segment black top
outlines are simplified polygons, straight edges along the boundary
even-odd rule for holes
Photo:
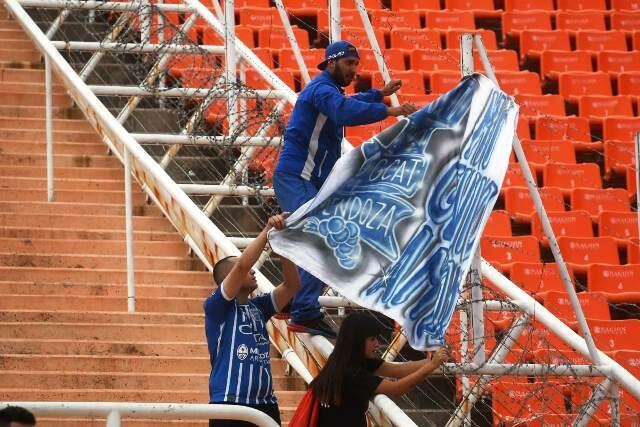
[[[340,426],[359,427],[367,427],[366,418],[365,414],[368,408],[368,402],[373,397],[375,390],[382,381],[381,377],[372,374],[379,368],[383,361],[380,359],[367,359],[364,365],[351,367],[343,380],[342,389],[342,401],[340,406],[321,406],[319,416],[318,427],[336,427]]]

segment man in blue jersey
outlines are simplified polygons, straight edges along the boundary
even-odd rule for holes
[[[280,424],[280,417],[278,405],[273,389],[269,352],[270,344],[265,324],[271,316],[287,305],[300,286],[299,278],[296,267],[288,260],[282,257],[282,266],[284,282],[271,292],[251,298],[248,296],[258,287],[252,268],[259,258],[267,242],[267,233],[270,228],[281,229],[285,227],[284,215],[276,215],[269,219],[266,227],[247,247],[239,257],[228,257],[221,260],[214,266],[213,277],[218,287],[204,302],[205,322],[205,329],[211,365],[210,383],[209,387],[210,403],[242,405],[252,407],[267,414]],[[254,424],[233,420],[210,420],[210,426],[221,427],[251,426]]]
[[[343,137],[343,127],[368,124],[380,121],[390,116],[409,115],[417,110],[412,104],[406,104],[396,107],[389,107],[382,102],[384,97],[395,93],[401,86],[401,80],[391,80],[382,90],[374,89],[347,97],[342,89],[354,80],[359,62],[359,52],[350,42],[338,41],[327,46],[324,61],[317,66],[324,71],[311,81],[299,95],[284,134],[284,142],[277,165],[274,171],[273,183],[277,199],[282,210],[292,212],[308,201],[314,198],[341,154],[341,145]],[[294,298],[291,308],[290,330],[323,335],[332,338],[336,336],[335,331],[322,317],[318,300],[324,286],[322,282],[304,270],[300,269],[301,289]]]

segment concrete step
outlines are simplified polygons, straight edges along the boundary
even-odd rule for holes
[[[54,181],[54,201],[59,202],[98,203],[102,202],[112,204],[124,201],[125,194],[123,189],[119,191],[115,190],[78,190],[56,189]],[[42,202],[47,200],[47,189],[20,189],[15,187],[9,188],[0,186],[0,201],[7,201],[11,202],[15,201],[38,202]],[[138,206],[145,202],[146,195],[134,187],[132,194],[132,202]]]
[[[45,130],[46,122],[44,119],[36,118],[23,118],[19,121],[14,117],[0,117],[0,129],[15,129],[16,125],[24,126],[25,129],[34,130]],[[57,130],[71,131],[94,132],[94,130],[90,124],[84,119],[54,119],[52,124],[54,132]],[[12,85],[16,85],[16,83],[9,83]]]
[[[0,247],[2,251],[16,255],[21,254],[51,253],[60,254],[109,255],[121,256],[126,253],[126,241],[118,241],[83,240],[53,239],[20,239],[0,238]],[[134,245],[134,253],[136,257],[165,257],[172,256],[178,259],[188,259],[188,248],[186,244],[178,242],[140,242]]]
[[[0,33],[0,40],[3,48],[13,50],[35,50],[35,45],[33,41],[26,38],[24,32],[21,36],[15,37],[7,37],[7,34],[3,33]]]
[[[99,203],[82,203],[60,202],[56,201],[50,202],[45,202],[36,201],[32,202],[18,201],[0,201],[0,212],[22,214],[61,214],[123,216],[125,213],[124,203],[115,203],[111,204]],[[141,203],[133,206],[133,214],[136,216],[155,217],[159,217],[163,216],[159,208],[153,205]]]
[[[82,142],[87,143],[91,142],[96,144],[101,143],[99,136],[92,130],[65,130],[62,128],[55,129],[54,127],[53,138],[54,142]],[[0,129],[0,140],[21,140],[41,142],[46,141],[46,134],[44,129],[19,129],[17,126],[4,128]],[[0,96],[0,102],[3,100]]]
[[[112,255],[54,254],[46,253],[16,254],[2,251],[0,254],[0,265],[26,267],[26,266],[35,267],[73,268],[84,269],[93,269],[126,268],[127,264],[126,256],[122,255],[118,256]],[[205,268],[202,263],[198,260],[181,257],[163,257],[155,256],[151,257],[141,256],[136,256],[134,260],[135,269],[165,271],[178,270],[201,271]]]
[[[0,370],[3,380],[5,390],[38,387],[45,389],[98,389],[141,390],[156,390],[191,391],[208,390],[210,373],[205,369],[199,372],[181,373],[175,373],[168,371],[160,373],[130,372],[93,372],[70,370],[65,370],[42,372],[36,372]],[[273,373],[272,380],[275,389],[302,389],[301,378],[287,377]],[[75,366],[71,365],[67,367],[75,370]]]
[[[0,309],[45,310],[62,310],[72,306],[79,310],[122,312],[127,311],[127,298],[123,296],[114,297],[96,296],[43,295],[0,295],[4,299],[0,301]],[[198,313],[202,311],[202,305],[205,298],[212,292],[204,288],[196,298],[184,298],[162,297],[147,298],[140,295],[136,295],[136,310],[143,312],[149,312]]]
[[[120,180],[104,180],[74,179],[62,178],[54,179],[54,189],[64,190],[103,191],[123,191],[124,187],[124,179]],[[44,178],[29,178],[5,176],[0,172],[0,184],[2,188],[21,190],[34,189],[47,189],[47,180]]]
[[[29,92],[19,92],[9,91],[5,90],[0,92],[0,101],[5,105],[37,106],[45,106],[45,97],[44,88],[41,93],[37,91]],[[73,100],[65,93],[54,93],[52,96],[52,106],[57,107],[71,107],[73,104]],[[0,61],[5,60],[2,55],[2,51],[0,48]],[[13,83],[5,83],[9,85]]]
[[[41,54],[34,49],[36,48],[24,50],[16,49],[5,49],[3,47],[0,51],[0,61],[21,62],[31,63],[32,64],[41,62]]]
[[[127,294],[126,286],[122,284],[103,284],[83,283],[77,284],[55,283],[12,282],[0,281],[0,293],[4,294],[21,295],[39,295],[44,296],[55,295],[59,295],[71,297],[76,296],[89,296],[112,297],[126,298]],[[160,297],[175,298],[201,298],[201,301],[213,291],[213,285],[205,286],[146,285],[136,284],[136,296],[139,298],[156,298]]]
[[[0,29],[0,40],[11,39],[15,39],[24,38],[25,34],[23,30],[9,29]],[[33,41],[31,46],[32,48],[33,46]],[[7,16],[3,16],[4,19]]]
[[[39,281],[73,283],[95,283],[99,282],[112,283],[126,283],[126,269],[97,269],[91,270],[67,268],[10,267],[0,266],[0,276],[3,281]],[[143,270],[136,272],[136,283],[145,284],[167,284],[199,286],[211,286],[212,280],[210,273],[202,271],[178,271],[160,272]]]
[[[85,311],[81,313],[68,309],[64,310],[45,311],[41,310],[10,310],[0,311],[0,322],[46,322],[69,323],[77,322],[84,323],[135,324],[165,324],[202,325],[204,320],[204,315],[202,311],[195,313],[151,313],[139,311],[135,312],[125,312],[117,313],[102,311]]]
[[[0,227],[0,237],[15,238],[69,239],[76,240],[82,239],[91,240],[125,240],[125,231],[113,230],[82,230],[59,228],[35,228],[23,226],[11,227]],[[146,241],[171,242],[182,241],[182,239],[177,233],[154,230],[134,230],[134,239],[136,242],[141,241]]]
[[[10,19],[3,19],[1,20],[0,21],[0,29],[14,29],[19,30],[24,32],[18,22],[14,20]]]
[[[91,142],[87,143],[77,142],[54,142],[54,155],[62,154],[69,155],[103,155],[107,153],[107,149],[106,145],[101,145]],[[46,142],[10,141],[5,140],[0,142],[0,150],[5,153],[39,154],[46,153]],[[24,120],[16,118],[15,120]]]
[[[169,427],[173,426],[188,427],[209,427],[208,421],[204,420],[199,421],[188,419],[190,420],[177,419],[173,420],[159,419],[127,419],[123,418],[121,421],[121,426],[126,427],[145,427],[164,426]],[[106,419],[97,417],[93,418],[54,418],[42,417],[37,417],[38,427],[104,427],[106,424]]]
[[[29,338],[34,340],[55,338],[71,340],[75,339],[100,341],[105,340],[120,340],[124,339],[130,342],[143,341],[191,342],[204,340],[204,329],[202,325],[128,324],[119,325],[90,323],[22,322],[0,322],[0,336],[2,340],[10,338]]]
[[[44,69],[29,69],[7,68],[0,68],[0,82],[32,83],[37,83],[44,87],[45,77],[45,73]],[[6,32],[14,31],[16,30],[4,29],[0,29],[0,36]],[[60,85],[54,73],[53,78],[53,84]],[[19,30],[24,38],[25,34],[20,30]],[[41,107],[45,107],[43,103]]]
[[[55,227],[59,228],[77,230],[87,229],[88,230],[124,230],[125,224],[125,218],[121,216],[83,215],[55,215],[37,214],[21,217],[11,214],[0,213],[0,226],[17,227],[32,227],[36,228],[41,227],[46,228]],[[149,217],[133,216],[133,228],[142,231],[160,231],[169,232],[173,231],[172,225],[164,218],[158,217]],[[0,190],[0,199],[3,195],[6,190]]]
[[[54,154],[54,168],[56,171],[58,167],[79,167],[92,168],[96,167],[101,168],[115,168],[120,165],[119,159],[106,155],[76,155]],[[47,164],[46,153],[39,154],[19,153],[5,153],[0,152],[0,167],[4,170],[6,166],[30,166],[43,167]]]
[[[45,82],[43,77],[42,81],[31,82],[13,81],[0,81],[0,93],[4,93],[23,94],[21,93],[37,94],[41,96],[46,93]],[[66,95],[66,88],[60,83],[52,83],[52,94],[57,95]]]
[[[12,389],[1,387],[0,394],[7,401],[107,401],[150,402],[185,403],[208,403],[209,398],[207,388],[203,388],[198,391],[165,389],[157,390],[125,390],[99,388],[93,389],[64,389],[16,388]],[[295,410],[305,391],[288,391],[276,390],[275,393],[281,409],[287,411]]]
[[[3,299],[0,303],[0,309],[7,310],[13,309],[24,310],[63,310],[71,304],[76,304],[84,309],[117,312],[123,312],[127,310],[127,299],[124,295],[119,297],[54,295],[39,295],[1,295]],[[202,302],[211,292],[203,289],[197,298],[171,298],[163,297],[147,298],[140,295],[136,295],[136,310],[147,313],[197,313],[202,311]]]
[[[10,118],[10,117],[17,118],[32,118],[45,119],[45,106],[31,106],[9,105],[2,105],[0,108],[0,116]],[[53,107],[52,111],[54,118],[63,119],[68,117],[71,114],[70,107]]]
[[[208,353],[206,343],[203,337],[196,341],[189,342],[163,341],[154,341],[148,338],[142,339],[135,342],[123,340],[121,336],[114,339],[104,339],[100,340],[92,339],[59,339],[46,337],[35,340],[31,338],[3,338],[0,342],[0,353],[5,354],[77,355],[102,355],[110,357],[118,355],[150,356],[185,357],[208,357]]]
[[[94,167],[88,168],[83,166],[69,167],[64,167],[58,163],[55,165],[54,178],[77,179],[93,179],[97,180],[108,179],[123,179],[123,166],[117,161],[105,168]],[[2,165],[2,173],[6,175],[24,177],[30,177],[39,178],[46,177],[45,163],[39,166],[19,165]]]

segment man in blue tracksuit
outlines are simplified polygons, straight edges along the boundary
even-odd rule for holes
[[[354,80],[359,62],[358,50],[349,42],[339,41],[328,45],[325,54],[325,60],[317,66],[323,72],[311,81],[300,93],[285,131],[284,142],[273,178],[275,193],[281,209],[291,213],[315,196],[341,154],[341,144],[343,137],[343,127],[368,124],[380,121],[389,116],[407,115],[417,111],[413,105],[407,104],[396,107],[388,107],[382,102],[383,98],[396,92],[401,86],[400,80],[392,80],[382,90],[374,89],[347,97],[342,89]],[[290,330],[336,337],[335,331],[323,320],[318,299],[324,286],[322,282],[300,268],[301,288],[292,301]]]

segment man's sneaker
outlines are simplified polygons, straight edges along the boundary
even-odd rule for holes
[[[294,332],[304,333],[308,333],[316,335],[321,335],[327,338],[333,339],[337,338],[337,334],[334,330],[331,325],[326,322],[323,316],[314,319],[296,322],[289,320],[288,325],[288,329]]]

